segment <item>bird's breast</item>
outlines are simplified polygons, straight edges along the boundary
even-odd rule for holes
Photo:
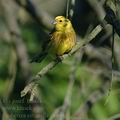
[[[71,33],[67,33],[66,35],[66,33],[58,32],[54,32],[51,37],[51,48],[52,52],[58,55],[62,55],[66,52],[70,51],[75,44],[75,34]]]

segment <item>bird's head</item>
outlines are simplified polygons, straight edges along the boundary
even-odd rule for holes
[[[65,31],[67,29],[71,29],[72,27],[72,25],[69,19],[68,19],[63,16],[57,16],[55,19],[53,24],[55,25],[55,29],[58,31]]]

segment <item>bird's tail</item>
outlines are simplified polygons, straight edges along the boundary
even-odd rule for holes
[[[34,56],[30,61],[32,63],[33,62],[37,62],[38,63],[42,62],[42,61],[47,55],[47,53],[43,52],[44,53],[40,53]]]

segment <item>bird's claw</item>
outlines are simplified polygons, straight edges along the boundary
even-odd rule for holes
[[[63,56],[57,56],[57,60],[60,62],[62,62],[63,58]]]

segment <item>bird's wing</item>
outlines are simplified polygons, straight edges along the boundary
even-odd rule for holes
[[[41,52],[37,54],[30,60],[31,64],[33,62],[41,63],[40,62],[46,57],[47,53],[43,53]]]
[[[50,32],[49,37],[50,35],[49,39],[44,42],[42,47],[42,51],[35,55],[30,61],[31,62],[40,62],[45,58],[49,51],[50,43],[52,35],[53,34],[55,30],[54,29]]]
[[[52,36],[52,35],[55,31],[54,27],[51,32],[49,34],[49,39],[44,42],[42,47],[42,51],[44,51],[48,50],[49,49]],[[48,52],[49,51],[47,51],[47,52]]]

